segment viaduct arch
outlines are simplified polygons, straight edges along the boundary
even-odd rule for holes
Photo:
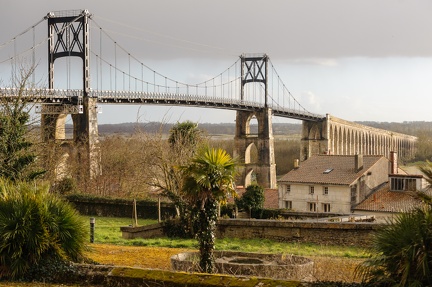
[[[303,121],[301,139],[301,151],[300,158],[303,161],[315,154],[356,155],[354,154],[375,155],[382,155],[390,159],[390,152],[394,151],[398,153],[400,158],[412,158],[415,153],[415,144],[418,138],[413,136],[367,126],[344,120],[327,114],[325,119],[321,122],[315,122]]]

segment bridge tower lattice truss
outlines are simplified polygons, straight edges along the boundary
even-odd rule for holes
[[[48,21],[48,57],[49,61],[48,72],[49,89],[54,89],[54,64],[55,60],[63,57],[81,57],[83,64],[83,80],[82,95],[72,100],[72,104],[46,104],[41,106],[41,115],[42,139],[45,142],[65,141],[65,123],[67,115],[70,114],[73,122],[73,147],[77,162],[83,167],[84,172],[83,177],[92,179],[100,173],[100,156],[98,135],[97,112],[97,98],[89,97],[90,85],[90,61],[89,56],[90,52],[89,37],[89,21],[90,13],[86,10],[81,11],[65,11],[48,13],[46,17]]]
[[[250,56],[250,57],[243,55],[241,57],[242,71],[241,96],[242,100],[246,97],[244,86],[249,83],[263,83],[265,92],[264,99],[264,108],[254,111],[237,111],[236,118],[236,128],[234,154],[242,163],[240,174],[237,184],[246,187],[253,182],[252,174],[255,174],[257,183],[265,188],[276,188],[276,168],[274,150],[274,140],[272,128],[272,110],[267,106],[268,94],[268,55]],[[253,117],[256,117],[258,124],[258,134],[251,134],[250,122]],[[257,158],[256,162],[251,162],[251,149],[254,145],[257,150]]]

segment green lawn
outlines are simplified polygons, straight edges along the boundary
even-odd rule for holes
[[[250,240],[228,238],[230,239],[217,239],[215,249],[218,250],[226,250],[250,252],[275,253],[290,254],[306,256],[330,256],[350,258],[365,258],[369,256],[367,250],[356,247],[334,246],[327,246],[304,243],[287,243],[277,242],[266,239],[248,239]],[[132,246],[147,246],[160,247],[197,249],[197,241],[194,239],[174,239],[166,238],[144,239],[123,239],[121,234],[120,227],[132,224],[132,218],[93,217],[96,219],[94,243],[109,244]],[[137,225],[145,225],[157,223],[157,220],[147,220],[139,219]],[[90,222],[90,216],[85,216],[85,221]]]

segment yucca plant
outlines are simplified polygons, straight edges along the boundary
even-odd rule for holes
[[[21,278],[30,267],[36,266],[46,260],[53,260],[64,261],[69,260],[76,261],[83,257],[83,253],[85,249],[86,229],[84,223],[75,210],[68,204],[53,194],[48,193],[48,187],[42,187],[28,183],[10,183],[0,180],[0,277]]]
[[[364,281],[376,284],[376,286],[432,286],[432,210],[430,205],[426,205],[409,213],[404,213],[397,216],[386,226],[377,232],[373,240],[373,245],[374,255],[358,267],[357,271]]]

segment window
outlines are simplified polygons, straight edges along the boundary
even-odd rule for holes
[[[328,195],[329,190],[328,186],[324,186],[323,189],[323,195]]]
[[[292,201],[284,201],[285,208],[288,209],[292,209]]]
[[[311,212],[316,212],[316,203],[314,202],[308,202],[308,210]]]
[[[351,202],[352,204],[357,202],[357,186],[355,185],[351,187]]]
[[[406,180],[405,190],[412,191],[416,191],[416,179],[408,178]]]
[[[309,186],[309,194],[313,195],[314,193],[314,186]]]
[[[286,185],[286,189],[285,190],[286,194],[289,194],[291,191],[291,186],[290,185]]]
[[[394,191],[415,191],[416,189],[416,179],[414,178],[391,178],[391,190]]]
[[[403,183],[403,179],[401,178],[391,178],[391,190],[396,191],[403,191],[404,189]]]
[[[322,208],[323,212],[327,212],[327,213],[331,211],[330,206],[330,204],[328,203],[322,203]]]

